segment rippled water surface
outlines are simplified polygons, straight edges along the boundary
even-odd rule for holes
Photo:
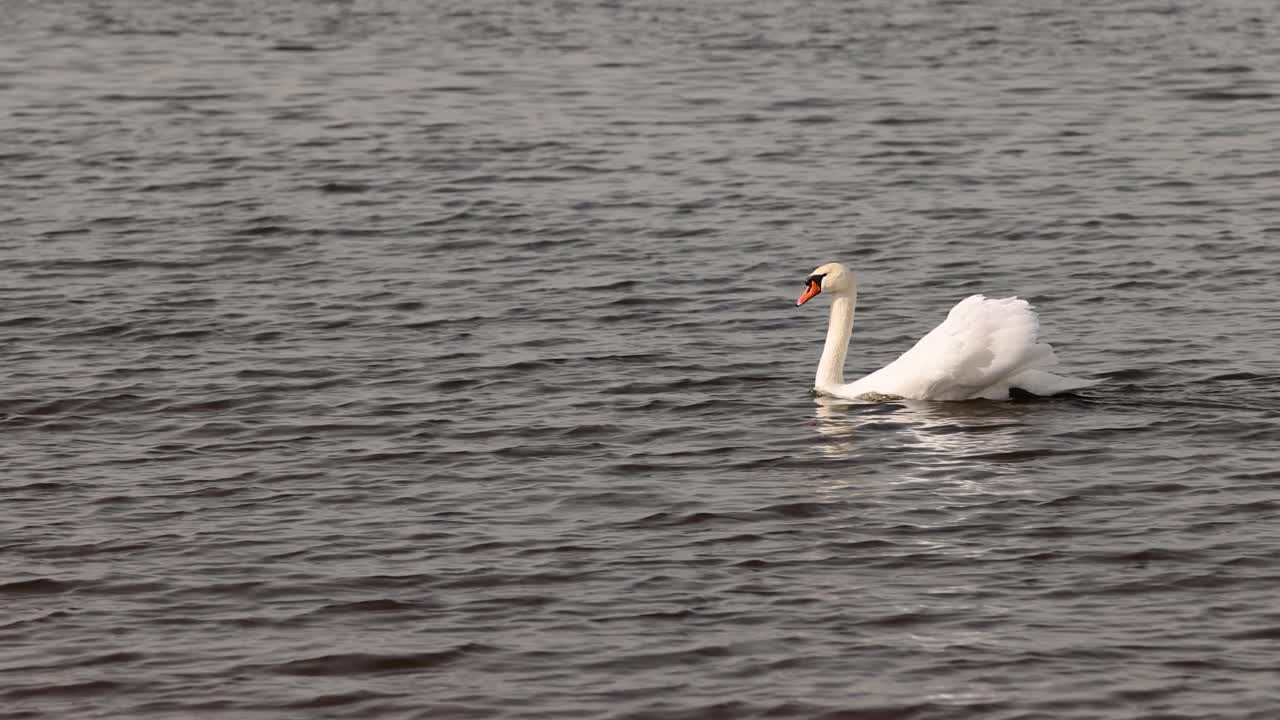
[[[0,468],[0,716],[7,718],[1088,718],[1280,718],[1280,344],[1277,271],[1280,260],[1280,9],[1272,2],[548,2],[113,2],[0,4]],[[826,322],[825,301],[793,307],[808,271],[832,259],[852,264],[862,286],[849,375],[886,363],[974,291],[1032,299],[1068,373],[1107,381],[1075,397],[1007,402],[835,404],[809,393]]]

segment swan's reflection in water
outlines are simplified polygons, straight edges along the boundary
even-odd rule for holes
[[[860,403],[817,396],[815,412],[816,426],[822,442],[814,448],[828,459],[863,459],[877,467],[890,466],[896,469],[889,482],[936,482],[944,477],[952,487],[974,485],[976,480],[1015,473],[1017,460],[1022,454],[1006,455],[1023,449],[1027,417],[1039,410],[1035,404],[979,401],[957,403],[918,401],[900,401],[877,403]],[[853,478],[844,481],[829,478],[836,484],[853,485]]]
[[[862,454],[868,442],[883,448],[884,442],[903,443],[925,450],[953,456],[958,454],[1000,452],[1016,449],[1018,434],[1014,431],[1023,426],[1017,421],[1028,413],[1017,405],[992,401],[938,402],[904,400],[887,403],[860,403],[817,396],[815,413],[818,431],[825,440],[819,448],[827,457],[840,458]]]
[[[884,541],[876,550],[882,562],[900,562],[904,568],[920,561],[950,568],[948,578],[934,577],[921,590],[917,604],[899,606],[898,612],[970,613],[972,609],[962,598],[973,598],[984,589],[960,569],[989,555],[993,545],[973,538],[982,531],[966,529],[991,527],[991,511],[1009,497],[1036,493],[1035,484],[1026,482],[1020,462],[1034,455],[1026,453],[1028,422],[1045,407],[1037,403],[891,401],[887,402],[852,402],[817,396],[814,422],[821,442],[815,447],[826,459],[839,460],[814,476],[813,491],[824,499],[838,502],[854,496],[860,502],[847,511],[862,535]],[[896,641],[921,652],[945,652],[954,647],[974,647],[993,642],[994,630],[976,630],[947,623],[906,627]]]
[[[988,401],[956,402],[899,401],[887,402],[853,402],[818,396],[814,413],[821,443],[813,447],[827,460],[852,460],[839,470],[833,469],[815,475],[815,490],[822,496],[872,495],[894,507],[900,507],[901,497],[894,494],[908,491],[911,508],[936,507],[947,512],[943,524],[964,520],[966,505],[980,506],[979,498],[1037,495],[1037,484],[1025,482],[1028,465],[1043,456],[1032,450],[1028,425],[1035,415],[1043,412],[1044,404]],[[918,525],[924,520],[910,519]]]

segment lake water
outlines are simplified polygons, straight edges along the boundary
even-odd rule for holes
[[[1280,6],[1270,2],[727,2],[111,2],[9,2],[0,7],[0,435],[0,718],[705,718],[982,719],[1275,718],[1280,711],[1280,282]],[[1008,402],[838,404],[810,394],[826,321],[826,299],[794,308],[808,272],[828,260],[851,264],[861,284],[849,377],[891,361],[971,292],[1031,299],[1067,373],[1106,381],[1074,397]]]

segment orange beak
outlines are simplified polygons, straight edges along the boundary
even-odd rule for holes
[[[810,281],[805,290],[795,303],[798,307],[820,293],[821,289],[819,283],[815,281]]]

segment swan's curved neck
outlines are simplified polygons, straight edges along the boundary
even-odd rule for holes
[[[844,384],[843,371],[853,326],[856,302],[856,290],[845,293],[837,294],[832,297],[829,325],[822,354],[815,377],[815,388],[822,390]]]

